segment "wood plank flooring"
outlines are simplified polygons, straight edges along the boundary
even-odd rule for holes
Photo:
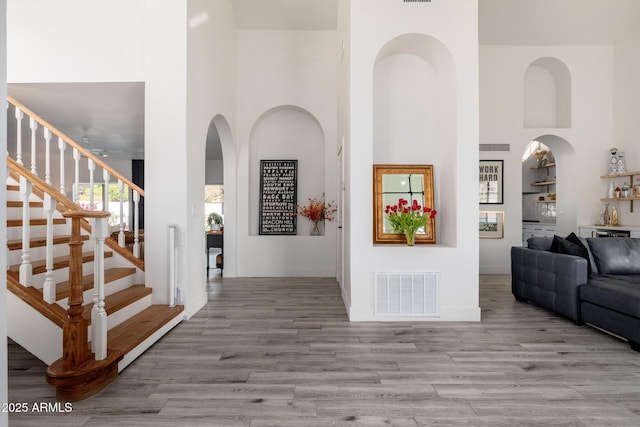
[[[337,284],[329,279],[220,279],[208,282],[209,304],[194,317],[178,326],[126,369],[118,379],[103,392],[87,400],[74,403],[71,413],[43,413],[9,414],[10,426],[268,426],[581,426],[640,426],[640,353],[632,351],[626,343],[588,326],[578,326],[541,308],[515,302],[511,294],[509,276],[481,276],[482,322],[348,323]],[[54,402],[55,390],[44,382],[44,366],[14,343],[9,344],[9,396],[11,402]]]

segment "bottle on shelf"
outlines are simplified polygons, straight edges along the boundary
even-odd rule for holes
[[[632,195],[635,197],[640,197],[640,178],[638,179],[636,179],[636,183],[633,189]]]
[[[605,225],[610,225],[611,221],[611,219],[609,211],[609,205],[608,202],[605,206],[605,207],[602,217],[603,215],[603,219],[602,223]]]
[[[614,196],[615,186],[613,182],[611,180],[608,192],[608,198],[613,198]]]
[[[618,212],[615,203],[612,207],[611,212],[611,225],[614,226],[618,226],[619,224]]]

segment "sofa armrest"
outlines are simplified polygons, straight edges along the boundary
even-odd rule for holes
[[[584,258],[576,256],[512,246],[511,256],[512,292],[517,299],[529,301],[563,315],[577,322],[581,322],[579,299],[579,287],[587,282],[587,262]]]

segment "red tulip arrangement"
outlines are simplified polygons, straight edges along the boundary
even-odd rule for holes
[[[437,211],[427,206],[421,207],[415,198],[411,204],[405,199],[400,198],[397,205],[387,205],[385,209],[385,214],[395,233],[402,233],[406,235],[408,245],[413,245],[415,242],[415,235],[418,230],[425,227],[428,222],[436,218]]]

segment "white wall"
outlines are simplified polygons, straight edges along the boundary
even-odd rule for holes
[[[632,171],[640,171],[640,121],[638,120],[637,107],[640,96],[640,53],[637,46],[640,41],[640,26],[635,26],[621,39],[615,44],[614,57],[614,146],[625,153],[626,158],[627,170]],[[620,204],[622,211],[623,224],[640,225],[640,209],[636,208],[633,214],[628,213],[628,204]]]
[[[187,219],[187,282],[201,303],[206,303],[206,291],[204,279],[206,260],[202,255],[206,245],[203,227],[205,221],[204,200],[206,136],[213,120],[220,137],[223,154],[223,180],[225,187],[225,202],[224,206],[225,226],[224,247],[225,267],[224,276],[236,277],[237,243],[236,200],[237,196],[236,177],[235,125],[236,109],[236,68],[235,17],[230,0],[189,0],[188,5],[187,117],[186,166],[186,206],[189,211]]]
[[[8,395],[7,331],[6,304],[6,280],[0,288],[0,330],[0,403],[9,402]],[[6,0],[0,0],[0,40],[4,40],[0,44],[0,99],[6,99],[7,88],[6,84],[7,80],[6,76],[7,64],[6,39],[7,26],[6,25]],[[6,114],[1,114],[0,119],[0,160],[4,164],[6,161],[7,143],[6,139],[7,131]],[[0,254],[0,271],[6,271],[7,257],[7,250],[2,250]],[[8,413],[0,410],[0,426],[8,426]],[[0,241],[5,242],[7,238],[6,227],[0,227]],[[6,191],[0,191],[0,206],[6,206]],[[0,223],[6,224],[6,209],[2,209],[0,213]],[[0,173],[0,182],[6,182],[6,168],[1,168]]]
[[[351,293],[349,315],[352,320],[372,320],[374,316],[373,274],[380,271],[393,272],[440,272],[440,318],[434,320],[479,320],[478,291],[477,171],[478,157],[478,73],[477,2],[468,0],[449,3],[416,3],[410,4],[380,0],[350,0],[350,92],[350,132],[347,151],[349,199],[347,232],[350,241],[349,246],[350,271],[347,278]],[[453,168],[449,170],[451,180],[440,184],[441,194],[435,194],[445,209],[439,209],[438,244],[409,247],[401,245],[372,245],[372,178],[374,128],[373,119],[373,84],[374,64],[381,50],[388,42],[406,34],[424,34],[440,42],[454,62],[453,89],[446,94],[450,97],[439,102],[449,102],[454,110],[453,127],[447,126],[442,141],[428,141],[427,144],[450,144]],[[423,158],[414,158],[415,163],[432,164],[431,158],[425,154]],[[435,54],[431,64],[439,64],[442,58]],[[439,162],[434,165],[436,171],[444,165]]]
[[[8,24],[8,81],[12,83],[19,82],[77,82],[144,81],[144,31],[145,21],[144,16],[145,0],[116,0],[107,2],[99,0],[7,0],[7,14],[11,18]]]
[[[510,247],[521,245],[522,191],[521,157],[525,148],[530,141],[546,135],[541,141],[548,145],[555,155],[557,165],[557,234],[565,236],[576,229],[577,225],[590,223],[601,206],[600,198],[606,196],[606,183],[598,177],[606,173],[608,150],[613,144],[613,48],[609,46],[480,46],[480,143],[493,144],[510,144],[510,152],[482,152],[482,158],[505,159],[504,205],[488,205],[483,207],[505,211],[505,237],[500,240],[482,239],[480,243],[480,273],[510,273]],[[533,61],[544,57],[557,58],[566,65],[571,76],[572,102],[571,128],[523,128],[523,83],[526,70]]]
[[[205,170],[205,185],[224,185],[224,179],[223,160],[207,160]]]
[[[307,197],[318,198],[325,192],[327,201],[336,201],[336,143],[336,33],[332,31],[289,31],[239,30],[238,35],[237,93],[238,109],[237,145],[238,151],[238,203],[238,276],[317,276],[334,277],[336,273],[335,247],[336,243],[336,222],[326,222],[325,236],[257,236],[257,195],[255,190],[259,187],[259,178],[256,169],[261,159],[299,159],[298,182],[298,201],[305,204]],[[319,149],[320,137],[323,145],[312,160],[308,158],[305,147],[312,146]],[[281,141],[277,140],[277,131],[282,134]],[[298,221],[298,227],[304,227],[304,221]],[[225,180],[225,207],[227,192]],[[269,124],[261,122],[265,117]],[[304,129],[310,130],[309,137]]]

